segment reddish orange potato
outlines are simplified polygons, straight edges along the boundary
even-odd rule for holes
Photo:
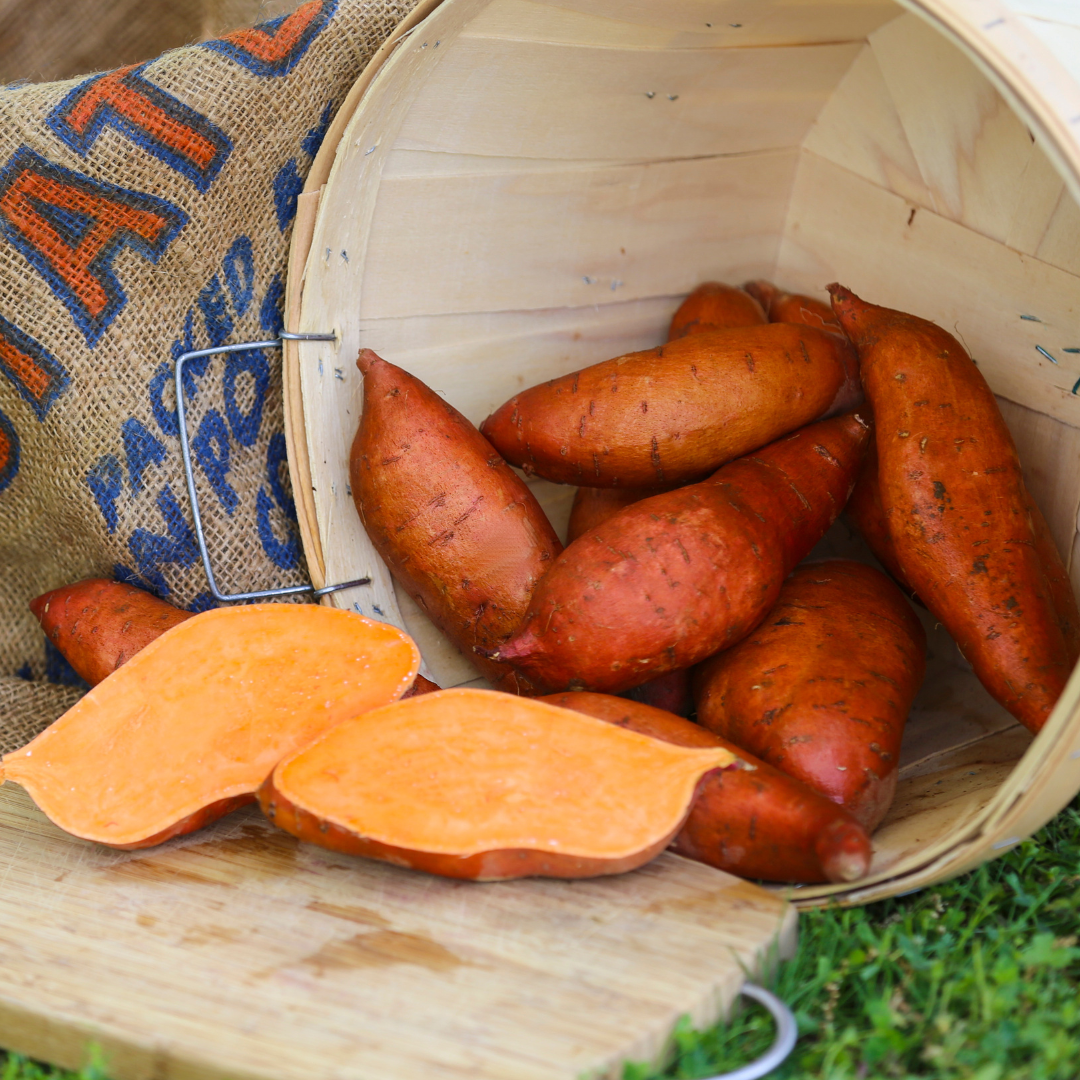
[[[412,640],[398,629],[349,612],[313,605],[265,604],[211,610],[194,616],[147,645],[24,748],[2,757],[2,779],[21,784],[55,825],[76,836],[125,850],[146,847],[198,828],[250,800],[277,762],[345,719],[398,698],[413,681],[421,658]]]
[[[453,689],[414,698],[350,719],[278,765],[260,793],[260,805],[273,823],[308,842],[449,877],[494,881],[527,876],[582,877],[626,872],[649,861],[666,847],[688,814],[701,776],[734,765],[734,756],[722,747],[678,748],[550,704],[489,691]]]
[[[690,679],[690,670],[681,668],[622,692],[622,696],[632,701],[669,712],[681,717],[688,717],[694,708]]]
[[[681,485],[670,485],[658,487],[632,488],[604,488],[578,487],[571,510],[567,534],[568,544],[613,516],[627,506]]]
[[[785,293],[769,282],[760,280],[747,283],[743,288],[758,300],[767,314],[769,321],[811,326],[842,335],[843,331],[839,321],[828,304],[805,295]],[[845,379],[834,400],[823,416],[831,416],[854,409],[863,402],[863,393],[856,354],[852,351],[845,351]]]
[[[553,481],[597,487],[634,487],[680,483],[701,479],[723,463],[770,442],[818,417],[831,405],[845,377],[846,340],[823,331],[777,323],[693,334],[659,347],[606,361],[519,393],[484,421],[481,430],[510,463]]]
[[[872,439],[854,488],[845,509],[845,514],[851,523],[860,533],[873,554],[904,591],[913,598],[913,590],[903,574],[889,530],[881,499],[878,481],[878,461],[875,443]]]
[[[574,709],[641,734],[683,746],[720,746],[734,753],[737,768],[712,771],[702,779],[690,814],[671,847],[682,855],[744,877],[771,881],[807,883],[855,881],[867,874],[872,853],[870,839],[863,827],[845,810],[798,781],[698,725],[656,708],[608,695],[583,692],[554,695],[541,699],[565,708]]]
[[[441,688],[436,684],[418,674],[415,679],[411,687],[402,695],[402,699],[418,696],[439,691]]]
[[[352,495],[369,538],[395,577],[443,632],[470,657],[475,648],[493,649],[514,632],[523,617],[537,580],[563,548],[533,494],[470,422],[419,380],[381,359],[369,349],[361,351],[358,362],[365,384],[363,412],[349,459]],[[511,668],[476,654],[477,665],[495,687],[512,692],[530,692]]]
[[[792,294],[784,292],[768,281],[759,280],[746,283],[743,287],[746,292],[757,299],[770,321],[808,325],[842,334],[841,325],[829,304],[801,294]]]
[[[898,588],[880,570],[848,560],[830,560],[801,565],[784,584],[777,603],[756,631],[733,648],[708,659],[694,674],[697,713],[700,723],[841,804],[870,831],[878,825],[888,810],[895,792],[903,727],[925,672],[926,643],[923,627]]]
[[[924,319],[865,303],[843,286],[831,285],[835,312],[859,351],[864,386],[876,418],[881,500],[902,573],[931,612],[946,627],[988,691],[1032,732],[1043,727],[1080,654],[1080,615],[1063,565],[1034,511],[1012,439],[988,384],[955,337]]]
[[[717,282],[706,282],[696,288],[682,303],[673,317],[668,334],[669,341],[692,334],[730,327],[760,325],[768,321],[760,303],[744,290]]]
[[[747,635],[774,605],[783,578],[822,536],[847,500],[869,436],[869,425],[853,414],[813,425],[722,468],[711,479],[636,503],[569,546],[538,585],[521,628],[492,655],[522,669],[535,684],[550,691],[589,689],[616,693],[697,662]]]
[[[93,687],[167,630],[192,617],[193,613],[182,610],[138,588],[105,579],[87,579],[46,593],[29,602],[30,609],[41,624],[45,633],[80,677]]]

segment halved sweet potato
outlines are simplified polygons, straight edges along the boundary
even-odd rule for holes
[[[413,682],[420,658],[412,639],[396,628],[349,612],[316,606],[268,604],[208,611],[178,625],[148,645],[102,682],[28,745],[2,758],[2,779],[21,784],[55,825],[76,836],[121,848],[145,847],[198,828],[250,799],[278,761],[350,716],[397,699]]]
[[[703,774],[734,764],[734,755],[722,748],[686,748],[666,744],[554,705],[493,691],[453,689],[416,697],[355,717],[279,764],[259,793],[260,805],[274,823],[299,838],[326,847],[455,878],[495,880],[528,876],[579,877],[618,873],[637,868],[661,852],[684,822]]]

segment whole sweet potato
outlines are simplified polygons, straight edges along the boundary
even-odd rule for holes
[[[709,659],[694,672],[698,722],[846,807],[867,829],[874,829],[890,807],[895,789],[903,727],[925,672],[926,643],[923,627],[898,588],[880,570],[849,560],[829,560],[801,565],[784,584],[775,606],[756,630],[736,646]]]
[[[844,809],[797,780],[702,727],[657,708],[604,694],[570,692],[540,699],[562,707],[579,711],[632,731],[678,745],[696,747],[719,746],[735,754],[737,767],[710,772],[702,778],[689,815],[671,848],[682,855],[744,877],[779,882],[807,883],[854,881],[866,875],[871,857],[871,840],[861,825]]]
[[[40,623],[46,635],[73,668],[89,685],[94,686],[167,630],[192,617],[193,613],[178,608],[134,586],[105,579],[88,579],[52,590],[30,601],[29,607]]]
[[[550,691],[587,689],[618,692],[699,661],[748,635],[774,604],[784,577],[821,537],[847,500],[869,436],[869,425],[854,414],[815,424],[724,467],[706,481],[635,503],[569,546],[539,583],[519,632],[489,655],[521,668],[536,684]]]
[[[731,327],[764,324],[768,321],[760,303],[745,290],[717,282],[705,282],[690,293],[677,310],[671,322],[668,337],[669,341],[692,334]]]
[[[656,348],[618,357],[521,392],[485,420],[481,430],[510,463],[553,481],[598,487],[634,487],[685,482],[702,478],[723,463],[770,442],[820,416],[831,405],[845,377],[846,340],[824,331],[778,323],[693,334]]]
[[[841,285],[832,285],[834,310],[859,352],[864,387],[876,418],[881,500],[902,572],[931,612],[946,627],[988,691],[1032,732],[1041,728],[1062,691],[1080,652],[1080,615],[1064,569],[1026,489],[1014,444],[988,383],[955,337],[925,319],[865,303]]]
[[[349,459],[352,494],[368,536],[394,576],[437,626],[470,657],[475,647],[493,649],[514,632],[523,617],[536,582],[562,547],[533,494],[469,421],[422,382],[368,350],[362,351],[357,363],[364,376],[363,412]],[[514,692],[528,692],[513,670],[475,653],[477,665],[497,688]]]

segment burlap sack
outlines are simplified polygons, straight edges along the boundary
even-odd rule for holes
[[[311,0],[290,15],[126,69],[66,82],[19,87],[0,92],[0,447],[0,750],[21,745],[72,703],[75,676],[42,636],[26,602],[48,589],[94,574],[128,580],[192,610],[211,604],[193,535],[180,455],[172,377],[174,358],[185,350],[273,336],[280,328],[285,260],[297,194],[333,113],[372,54],[415,0]],[[278,349],[192,362],[187,383],[188,422],[208,540],[222,589],[243,591],[305,581],[287,478]]]
[[[202,41],[238,27],[260,23],[295,10],[303,0],[0,0],[0,83],[7,84],[22,80],[38,82],[60,79],[147,60],[169,49]]]

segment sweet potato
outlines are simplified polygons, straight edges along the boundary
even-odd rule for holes
[[[774,604],[784,577],[821,537],[847,500],[869,436],[869,425],[854,414],[813,425],[718,470],[709,480],[639,502],[571,544],[537,585],[523,626],[494,655],[522,669],[536,684],[550,692],[585,689],[618,692],[699,661],[748,635]]]
[[[842,327],[829,304],[805,295],[786,293],[768,281],[759,280],[745,283],[743,290],[757,300],[770,321],[808,325],[842,334]]]
[[[357,360],[364,377],[364,407],[350,457],[351,492],[368,536],[392,573],[444,634],[471,657],[474,647],[493,648],[514,632],[523,617],[537,580],[563,548],[531,491],[466,418],[416,378],[365,349]],[[495,687],[513,692],[528,692],[513,670],[477,655],[476,664]]]
[[[735,757],[722,747],[677,748],[550,704],[489,691],[456,688],[402,701],[349,720],[277,766],[260,793],[260,805],[273,823],[304,840],[347,853],[367,856],[449,877],[491,881],[526,876],[581,877],[625,872],[650,860],[668,844],[688,814],[699,779],[708,771],[733,765]]]
[[[766,444],[818,417],[830,406],[845,377],[846,340],[820,330],[782,323],[696,333],[656,348],[608,360],[517,394],[483,422],[481,430],[510,463],[553,481],[598,487],[637,487],[702,479],[723,463]]]
[[[861,825],[844,809],[800,782],[698,725],[656,708],[604,694],[570,692],[540,699],[676,745],[697,747],[720,746],[734,753],[736,768],[713,771],[702,778],[688,818],[672,844],[673,851],[743,877],[779,882],[806,883],[855,881],[868,873],[871,855],[871,840]]]
[[[859,352],[864,386],[876,418],[881,500],[902,572],[931,612],[946,627],[988,691],[1032,732],[1041,729],[1077,661],[1080,615],[1063,566],[1047,535],[1042,535],[1012,439],[986,380],[956,338],[925,319],[866,303],[840,285],[832,285],[834,310]]]
[[[717,282],[706,282],[696,288],[683,302],[674,315],[669,329],[668,340],[673,340],[692,334],[730,327],[760,325],[768,321],[760,303],[744,290]]]
[[[596,527],[628,506],[681,485],[658,486],[626,488],[605,488],[579,487],[572,504],[567,533],[567,544],[571,543],[586,532]]]
[[[138,588],[106,579],[87,579],[46,593],[29,602],[29,606],[48,637],[80,677],[93,686],[170,628],[192,617],[193,613],[180,609]]]
[[[862,536],[870,550],[897,583],[910,597],[913,591],[901,568],[891,536],[881,499],[878,478],[878,460],[875,441],[871,440],[855,485],[844,511],[846,517]]]
[[[708,659],[694,673],[698,722],[844,806],[871,831],[885,816],[895,792],[903,727],[925,671],[926,642],[923,627],[898,588],[880,570],[845,559],[803,564],[784,584],[777,603],[757,630],[733,648]]]
[[[744,290],[758,300],[768,316],[769,321],[809,326],[842,335],[843,331],[839,321],[828,304],[805,295],[785,293],[769,282],[760,280],[744,284]],[[855,350],[844,350],[845,378],[833,401],[822,418],[852,410],[862,403],[863,395],[857,357]]]
[[[2,778],[22,785],[53,823],[75,836],[124,849],[147,847],[197,828],[249,800],[279,761],[344,719],[396,699],[414,681],[420,656],[412,640],[396,628],[352,613],[319,606],[267,604],[209,610],[174,627],[135,655],[25,747],[2,758]]]

